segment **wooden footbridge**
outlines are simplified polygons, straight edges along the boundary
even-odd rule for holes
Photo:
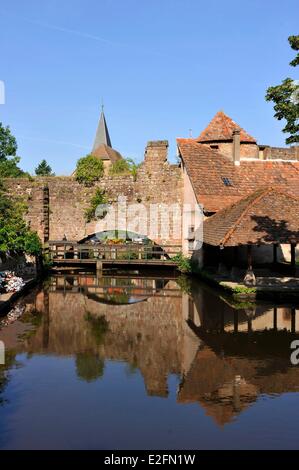
[[[45,248],[45,252],[53,266],[67,266],[74,267],[83,265],[96,267],[96,271],[102,271],[104,267],[133,265],[136,266],[154,266],[158,267],[162,266],[175,267],[177,265],[175,256],[181,252],[181,246],[177,245],[164,245],[128,243],[124,244],[104,244],[96,243],[82,244],[77,242],[67,241],[50,241]]]

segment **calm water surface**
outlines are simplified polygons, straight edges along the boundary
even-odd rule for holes
[[[97,280],[94,275],[56,275],[18,303],[8,316],[0,319],[0,340],[6,344],[6,366],[0,366],[0,449],[200,449],[229,448],[258,449],[299,448],[299,367],[290,364],[290,342],[299,336],[299,312],[294,305],[233,305],[207,287],[182,277],[177,280],[138,276],[105,277]]]

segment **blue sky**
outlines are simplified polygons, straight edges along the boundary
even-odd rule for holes
[[[198,135],[217,111],[221,108],[262,143],[283,146],[285,137],[281,132],[282,124],[274,119],[272,105],[263,100],[267,86],[277,84],[287,76],[295,77],[296,70],[288,65],[294,54],[287,43],[287,36],[298,33],[299,4],[297,0],[242,0],[209,0],[69,0],[0,0],[0,80],[4,81],[6,89],[6,105],[0,105],[0,121],[10,126],[18,141],[22,167],[31,173],[42,158],[46,158],[57,174],[68,174],[74,169],[77,159],[90,151],[99,118],[101,99],[105,104],[105,112],[113,146],[125,156],[141,160],[147,140],[166,139],[170,141],[169,158],[175,160],[175,137],[188,137],[191,128],[194,136]]]

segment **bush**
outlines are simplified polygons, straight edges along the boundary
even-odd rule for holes
[[[102,212],[100,217],[97,217],[96,211],[98,206],[104,205],[108,203],[108,198],[105,191],[99,188],[98,188],[95,193],[95,194],[92,198],[90,203],[90,207],[85,210],[85,219],[87,223],[92,222],[90,221],[95,220],[98,218],[104,218],[107,212],[105,211]]]
[[[191,259],[187,257],[186,257],[181,253],[179,253],[170,259],[177,264],[178,270],[183,273],[187,273],[191,272]]]
[[[111,165],[109,169],[109,173],[112,177],[113,176],[124,174],[129,174],[130,172],[130,166],[127,160],[121,159],[119,160],[118,160]]]
[[[42,245],[38,235],[36,232],[28,231],[26,232],[24,243],[24,251],[28,254],[33,255],[37,255],[41,253],[42,249]]]
[[[102,160],[97,158],[92,155],[88,155],[78,160],[75,175],[78,182],[88,185],[92,185],[96,181],[100,180],[104,173],[104,166]]]
[[[136,181],[137,179],[137,171],[139,167],[140,166],[133,161],[135,160],[129,159],[123,159],[117,161],[113,164],[111,166],[109,170],[109,174],[112,176],[130,174],[133,176],[133,180]]]
[[[26,212],[27,208],[24,202],[7,196],[2,185],[0,183],[0,252],[4,254],[9,253],[26,253],[34,255],[38,255],[41,251],[42,246],[40,241],[36,232],[32,232],[27,225],[23,218]]]

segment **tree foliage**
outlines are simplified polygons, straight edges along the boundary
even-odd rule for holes
[[[288,39],[292,49],[296,51],[298,51],[299,51],[299,41],[299,35],[295,36],[295,35],[288,37]],[[298,52],[296,56],[290,63],[290,65],[296,67],[299,63],[299,53]]]
[[[274,103],[275,118],[279,120],[286,119],[286,124],[283,130],[284,133],[288,133],[290,135],[286,139],[286,144],[299,143],[299,83],[287,77],[280,85],[269,87],[266,93],[266,100]],[[299,35],[297,36],[290,36],[288,39],[290,45],[293,50],[299,51]],[[299,52],[296,56],[290,63],[291,66],[296,67],[299,63]]]
[[[4,127],[2,123],[0,121],[0,161],[6,160],[8,158],[6,157],[11,157],[16,156],[17,148],[17,143],[15,138],[11,133],[9,126],[5,127]]]
[[[37,234],[29,229],[24,219],[27,208],[23,201],[11,198],[6,195],[3,185],[0,183],[0,253],[4,254],[11,253],[26,253],[36,255],[40,253],[41,249],[41,243]]]
[[[0,178],[15,178],[28,176],[28,173],[26,173],[22,170],[19,168],[18,163],[20,162],[20,158],[18,157],[11,157],[13,158],[9,158],[2,160],[0,160]]]
[[[83,183],[87,185],[91,185],[95,182],[101,179],[104,173],[104,166],[102,161],[92,155],[88,155],[78,160],[75,174],[77,182]]]
[[[109,170],[109,174],[112,176],[120,175],[125,174],[129,174],[130,172],[130,166],[127,160],[123,159],[121,159],[116,161],[110,166]]]
[[[130,174],[133,176],[134,181],[138,180],[137,179],[137,171],[139,167],[139,165],[135,163],[136,162],[132,159],[127,158],[129,159],[121,159],[112,164],[109,170],[109,174],[112,176]]]
[[[17,143],[15,137],[12,135],[9,127],[4,127],[0,121],[0,178],[13,177],[23,177],[28,175],[18,167],[18,163],[20,162],[20,158],[16,156],[17,148]]]
[[[55,176],[55,175],[52,171],[52,169],[45,159],[43,159],[36,168],[35,170],[35,174],[38,176]]]
[[[102,218],[105,217],[106,213],[105,208],[101,207],[101,206],[108,204],[108,199],[107,195],[105,191],[99,188],[98,187],[94,195],[91,200],[90,205],[85,211],[85,219],[87,223],[91,222],[92,220],[96,220],[98,215],[98,218]],[[97,207],[98,209],[100,205],[101,208],[100,213],[101,214],[97,214]]]

